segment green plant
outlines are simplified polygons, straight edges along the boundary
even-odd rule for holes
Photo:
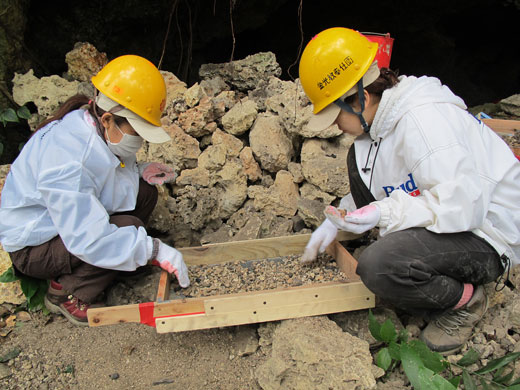
[[[31,116],[29,109],[25,106],[20,106],[16,111],[12,108],[7,108],[0,111],[0,121],[5,128],[9,122],[13,122],[18,123],[22,119],[28,120]],[[3,142],[0,142],[0,156],[2,155],[4,148]]]
[[[7,283],[19,280],[21,288],[27,300],[27,308],[32,311],[42,310],[45,314],[49,313],[44,304],[44,298],[48,288],[48,281],[34,278],[23,275],[15,275],[13,267],[12,266],[4,272],[0,277],[0,283]]]
[[[375,363],[388,373],[400,365],[415,390],[456,390],[462,383],[465,390],[488,390],[503,389],[520,390],[520,378],[513,379],[514,371],[510,365],[520,357],[520,352],[508,354],[500,358],[490,361],[484,367],[471,372],[468,367],[478,362],[480,357],[477,351],[471,349],[460,359],[455,363],[449,363],[441,354],[431,351],[421,340],[409,340],[406,330],[397,331],[392,321],[388,319],[382,324],[377,321],[373,313],[369,310],[369,328],[372,335],[375,339],[385,344],[375,355]],[[453,372],[454,367],[458,368],[461,374],[456,376]]]

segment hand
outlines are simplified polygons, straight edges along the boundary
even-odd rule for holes
[[[172,182],[174,181],[177,175],[175,173],[172,167],[166,165],[161,163],[151,162],[153,163],[147,163],[142,165],[142,169],[140,169],[141,175],[142,177],[147,183],[155,185],[156,184],[161,185],[165,183]]]
[[[190,283],[187,266],[184,262],[182,254],[177,250],[161,242],[159,244],[159,249],[157,254],[156,259],[151,259],[153,265],[161,266],[160,267],[171,274],[175,274],[180,286],[183,288],[189,287]]]
[[[363,233],[375,227],[379,223],[380,217],[380,208],[375,204],[370,204],[351,212],[347,212],[343,215],[342,211],[332,206],[327,207],[324,212],[325,216],[339,229],[358,234]]]
[[[327,218],[312,234],[310,239],[306,246],[303,254],[301,258],[301,263],[306,264],[316,260],[318,253],[323,253],[336,237],[338,230]]]

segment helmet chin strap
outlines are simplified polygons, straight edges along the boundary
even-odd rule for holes
[[[351,106],[340,99],[335,100],[334,103],[342,109],[350,113],[357,115],[361,123],[364,132],[367,133],[370,131],[370,125],[368,125],[362,114],[365,108],[365,102],[363,84],[363,79],[361,78],[357,84],[358,92],[358,96],[361,108],[359,112],[354,111]]]

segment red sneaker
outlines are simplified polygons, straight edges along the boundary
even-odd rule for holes
[[[105,305],[101,303],[91,304],[82,301],[78,298],[66,292],[58,282],[51,281],[46,295],[44,301],[45,305],[50,312],[57,314],[63,314],[68,320],[76,325],[83,326],[88,326],[87,312],[90,307],[101,307]]]

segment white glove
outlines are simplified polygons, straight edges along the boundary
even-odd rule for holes
[[[303,254],[301,258],[301,263],[305,264],[316,260],[318,253],[323,253],[336,237],[338,230],[336,226],[327,219],[312,233],[312,234],[310,239],[306,246]]]
[[[346,212],[345,216],[341,211],[332,206],[327,207],[324,212],[325,216],[338,228],[342,230],[358,234],[363,233],[375,227],[379,223],[381,214],[380,207],[373,203],[351,212]]]
[[[176,174],[173,168],[167,165],[160,163],[154,162],[149,163],[139,163],[138,165],[139,175],[148,183],[154,185],[156,184],[161,185],[165,183],[172,182],[176,179]]]
[[[175,275],[181,287],[184,288],[188,287],[190,284],[187,267],[180,252],[174,248],[162,243],[159,239],[155,239],[159,244],[158,252],[155,259],[150,259],[152,264],[160,267],[171,274]]]

